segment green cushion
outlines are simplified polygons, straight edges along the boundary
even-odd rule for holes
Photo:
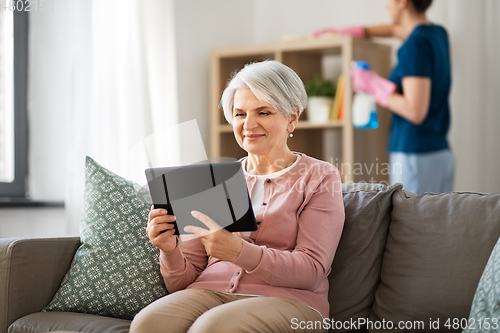
[[[496,244],[492,252],[482,275],[475,293],[470,314],[467,328],[463,333],[482,332],[500,332],[500,238]]]
[[[168,293],[165,287],[160,271],[158,256],[160,251],[150,243],[145,231],[151,202],[149,193],[137,184],[114,174],[97,163],[92,158],[86,157],[86,168],[85,200],[80,228],[81,246],[77,251],[70,268],[53,299],[42,311],[63,311],[102,315],[126,319],[130,319],[145,306]]]

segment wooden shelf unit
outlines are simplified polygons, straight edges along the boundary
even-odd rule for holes
[[[379,109],[379,128],[374,130],[354,130],[351,120],[351,110],[353,94],[350,73],[352,60],[364,60],[370,63],[374,71],[383,76],[387,76],[390,69],[391,46],[374,43],[367,40],[348,36],[337,36],[323,39],[307,39],[298,41],[214,49],[212,53],[211,64],[210,103],[210,156],[215,157],[226,157],[241,158],[247,153],[239,147],[234,137],[231,126],[227,124],[222,111],[219,107],[221,95],[232,73],[242,68],[247,63],[269,59],[277,60],[294,69],[305,83],[317,76],[325,76],[325,57],[338,57],[339,71],[345,78],[344,119],[320,124],[310,123],[302,116],[292,138],[287,141],[291,150],[305,153],[310,156],[330,162],[337,166],[341,173],[344,182],[388,182],[388,155],[386,149],[389,127],[390,117],[387,111]]]

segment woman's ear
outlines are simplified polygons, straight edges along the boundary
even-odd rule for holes
[[[300,110],[298,107],[295,112],[291,115],[289,122],[288,130],[289,132],[293,132],[293,131],[297,125],[297,124],[299,120],[300,114]]]

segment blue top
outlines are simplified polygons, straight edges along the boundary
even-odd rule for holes
[[[446,31],[443,27],[433,24],[427,25],[423,24],[416,27],[398,51],[398,63],[389,76],[389,80],[395,83],[403,94],[402,78],[408,76],[427,77],[431,79],[431,94],[428,115],[422,124],[417,126],[396,114],[392,113],[392,122],[388,150],[392,152],[421,153],[431,152],[449,148],[446,136],[450,125],[449,95],[451,84],[451,71],[448,36]]]

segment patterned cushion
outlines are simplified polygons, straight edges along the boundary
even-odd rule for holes
[[[470,314],[467,328],[464,333],[482,332],[486,333],[491,332],[500,332],[500,238],[496,244],[490,256],[475,293]]]
[[[86,168],[85,200],[80,228],[82,246],[77,251],[70,268],[63,280],[59,289],[51,302],[43,311],[63,311],[102,315],[126,319],[132,319],[137,312],[153,301],[167,294],[160,272],[158,257],[160,251],[150,243],[145,231],[151,200],[148,192],[135,183],[118,176],[101,166],[88,156],[86,157]]]

